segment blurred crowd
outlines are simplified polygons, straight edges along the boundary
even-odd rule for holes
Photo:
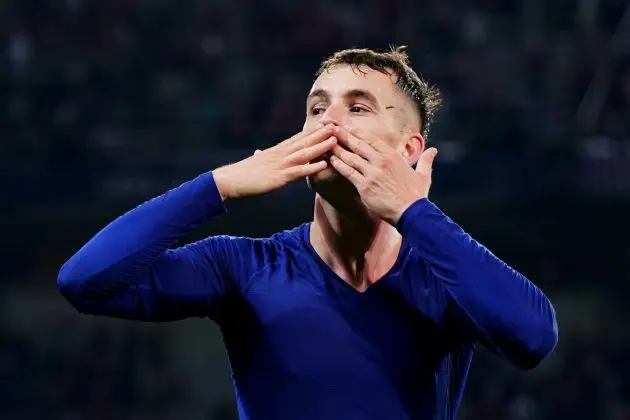
[[[15,321],[15,289],[29,287],[29,293],[62,305],[53,288],[56,272],[65,259],[121,206],[139,202],[150,193],[244,153],[276,143],[301,129],[304,116],[304,100],[320,61],[338,49],[352,46],[381,48],[405,43],[415,69],[444,92],[445,103],[427,139],[440,148],[438,195],[470,197],[485,197],[536,200],[565,193],[595,200],[600,196],[623,198],[630,194],[630,17],[627,0],[482,0],[468,3],[455,0],[325,0],[314,2],[279,0],[61,0],[8,0],[0,3],[0,203],[7,234],[0,241],[6,278],[0,283],[0,299],[4,302],[0,328],[0,419],[99,419],[198,418],[187,412],[205,392],[175,367],[177,342],[164,330],[82,320],[75,333],[72,315],[52,316],[46,328],[21,328]],[[601,293],[575,291],[571,284],[581,273],[573,269],[570,280],[559,265],[571,268],[576,255],[531,259],[526,254],[530,248],[548,249],[550,218],[539,232],[518,232],[509,244],[528,271],[543,278],[559,306],[561,349],[536,373],[523,375],[482,351],[474,366],[460,418],[467,420],[490,419],[630,419],[630,367],[623,355],[630,345],[626,332],[630,313],[603,291],[602,282],[623,282],[620,268],[630,255],[622,250],[613,269],[606,253],[579,246],[579,238],[565,238],[585,259],[594,258],[592,275]],[[212,420],[234,419],[230,399],[204,407],[202,419]],[[556,238],[554,252],[561,253],[565,244]],[[582,207],[575,214],[593,215]]]
[[[185,418],[185,385],[181,376],[172,371],[172,365],[169,361],[168,346],[162,341],[164,337],[144,331],[113,330],[98,322],[90,328],[82,329],[75,320],[67,317],[56,320],[51,329],[40,330],[26,338],[23,331],[16,333],[5,326],[0,332],[4,349],[0,355],[0,419],[88,419],[92,420],[133,419],[140,420]]]
[[[219,148],[253,148],[273,144],[299,130],[304,116],[304,100],[320,60],[340,48],[357,45],[385,48],[390,44],[408,44],[413,66],[444,91],[446,102],[431,137],[441,147],[442,159],[466,164],[484,180],[501,171],[506,174],[486,187],[509,192],[513,183],[538,190],[547,186],[547,177],[521,176],[533,160],[554,176],[559,167],[580,170],[586,175],[552,182],[547,188],[562,186],[587,189],[591,173],[601,169],[627,178],[630,89],[630,29],[619,23],[627,5],[626,0],[562,1],[485,0],[476,2],[395,0],[298,2],[277,0],[166,1],[116,0],[104,2],[80,0],[28,0],[1,2],[0,31],[5,46],[0,69],[3,147],[0,151],[4,175],[51,184],[51,172],[58,182],[81,173],[81,194],[92,188],[91,179],[113,171],[143,166],[167,171],[186,162],[201,162]],[[447,179],[442,182],[462,186],[462,179]],[[41,194],[31,189],[13,194]]]

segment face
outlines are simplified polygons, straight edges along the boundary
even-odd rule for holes
[[[347,129],[355,129],[359,138],[363,134],[374,136],[391,145],[409,160],[410,165],[416,162],[424,148],[424,141],[419,132],[419,122],[412,102],[395,84],[395,78],[363,66],[360,71],[348,66],[338,66],[323,72],[314,83],[307,99],[307,113],[304,128],[307,129],[320,122],[333,122]],[[347,188],[348,182],[329,165],[326,169],[308,179],[309,186],[317,191],[324,187],[337,186]]]

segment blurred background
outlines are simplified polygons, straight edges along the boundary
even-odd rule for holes
[[[0,245],[2,264],[0,287],[0,419],[175,419],[232,420],[236,418],[227,361],[217,329],[210,321],[195,320],[165,325],[153,325],[79,316],[61,299],[55,285],[58,268],[87,240],[116,215],[196,175],[273,144],[300,130],[304,116],[304,101],[320,60],[338,49],[352,46],[386,48],[390,44],[408,44],[413,67],[445,92],[445,103],[428,139],[441,150],[434,174],[432,199],[472,235],[543,288],[557,307],[561,339],[555,354],[533,373],[520,372],[481,348],[475,358],[459,420],[630,419],[630,274],[630,14],[627,0],[325,0],[306,2],[287,0],[1,0],[0,5]],[[202,226],[187,241],[218,233],[264,236],[310,219],[312,196],[301,182],[268,196],[229,204],[229,214]]]

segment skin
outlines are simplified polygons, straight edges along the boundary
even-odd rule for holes
[[[420,198],[427,197],[430,183],[430,169],[437,150],[431,148],[425,152],[425,142],[420,133],[420,122],[413,103],[396,85],[394,77],[365,67],[359,71],[348,66],[339,66],[326,71],[315,81],[307,100],[306,130],[317,123],[334,123],[334,133],[338,143],[324,159],[330,163],[327,168],[308,177],[309,186],[316,192],[314,215],[310,236],[312,246],[337,275],[361,293],[386,274],[396,261],[401,245],[401,236],[394,226],[406,208]],[[420,160],[416,172],[410,167]]]
[[[339,277],[360,293],[387,273],[396,261],[401,245],[401,237],[395,227],[402,214],[414,202],[428,196],[431,180],[431,169],[437,150],[433,148],[425,150],[425,142],[420,133],[420,122],[412,101],[396,86],[394,77],[366,68],[359,71],[348,66],[338,66],[325,71],[314,83],[307,99],[307,113],[303,131],[271,148],[257,152],[245,160],[216,169],[213,173],[218,190],[224,200],[267,193],[297,179],[306,177],[310,188],[315,191],[314,220],[311,226],[310,239],[315,250]],[[417,162],[416,171],[410,166]]]

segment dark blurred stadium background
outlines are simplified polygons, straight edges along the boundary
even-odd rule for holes
[[[79,316],[60,298],[55,284],[58,268],[87,239],[117,214],[198,174],[272,144],[300,130],[303,119],[303,103],[320,60],[337,49],[352,46],[386,47],[390,44],[408,44],[413,66],[445,91],[446,107],[438,116],[429,140],[440,149],[432,198],[473,235],[544,288],[557,306],[561,340],[556,352],[535,372],[523,374],[481,349],[474,362],[460,420],[630,419],[630,240],[630,17],[627,0],[325,0],[305,2],[290,0],[4,0],[0,2],[0,202],[2,274],[0,285],[0,419],[182,419],[227,420],[235,418],[229,372],[219,333],[210,321],[196,320],[166,325],[149,325]],[[266,197],[229,204],[229,214],[202,227],[189,240],[217,233],[265,235],[310,219],[312,196],[300,182]]]

